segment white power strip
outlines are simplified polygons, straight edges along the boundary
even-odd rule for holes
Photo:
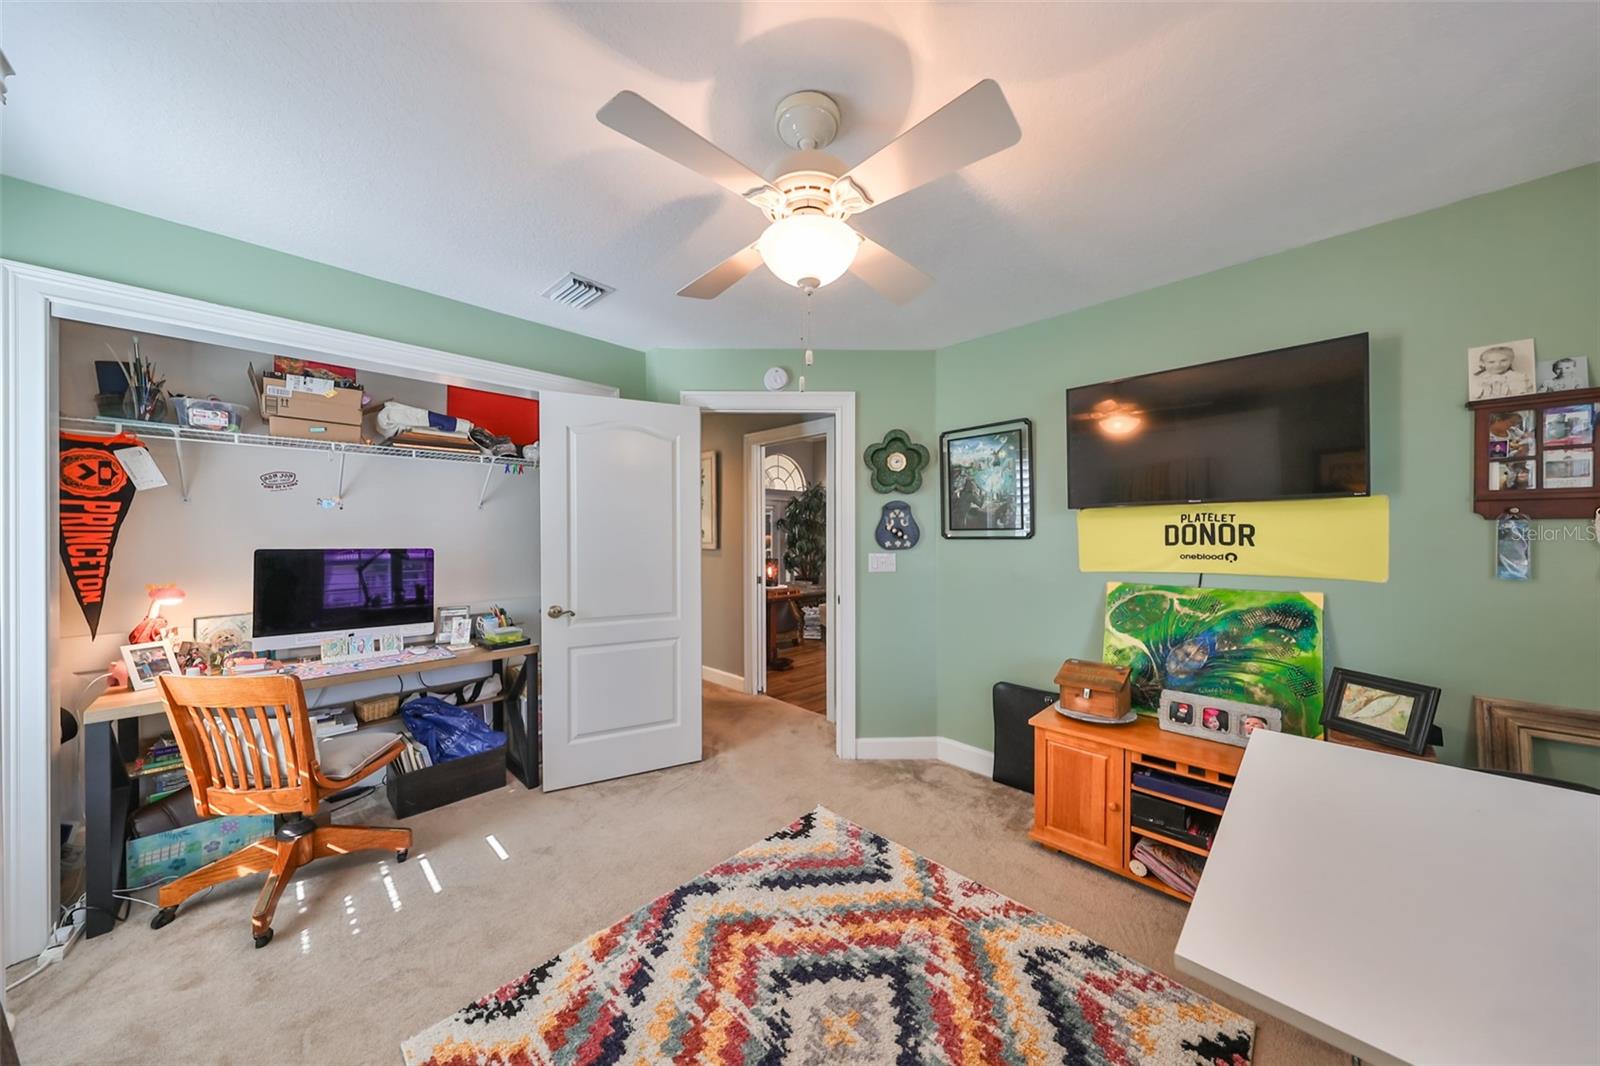
[[[61,961],[84,933],[87,914],[87,908],[79,908],[72,912],[70,924],[60,926],[52,932],[51,941],[39,955],[39,964],[43,966]]]

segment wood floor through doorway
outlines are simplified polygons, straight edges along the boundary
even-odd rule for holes
[[[806,640],[798,645],[781,649],[779,655],[792,661],[791,669],[784,671],[767,669],[767,696],[822,715],[827,713],[826,647],[823,640]]]

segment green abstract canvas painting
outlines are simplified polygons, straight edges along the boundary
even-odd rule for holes
[[[1320,736],[1323,687],[1323,601],[1322,594],[1202,588],[1108,582],[1103,660],[1130,668],[1134,708],[1155,712],[1163,688],[1275,707],[1282,712],[1283,731],[1311,737]]]

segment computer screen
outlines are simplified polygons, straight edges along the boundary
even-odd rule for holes
[[[264,638],[346,632],[367,629],[433,626],[434,550],[426,548],[342,548],[338,549],[258,549],[254,554],[253,638]]]

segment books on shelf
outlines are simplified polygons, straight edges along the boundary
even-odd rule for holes
[[[1189,896],[1193,896],[1204,867],[1204,860],[1194,855],[1141,836],[1132,848],[1132,857],[1143,863],[1151,875],[1169,887]]]
[[[423,769],[434,765],[428,749],[413,737],[408,735],[404,737],[405,743],[405,748],[393,765],[401,772],[408,772]]]

